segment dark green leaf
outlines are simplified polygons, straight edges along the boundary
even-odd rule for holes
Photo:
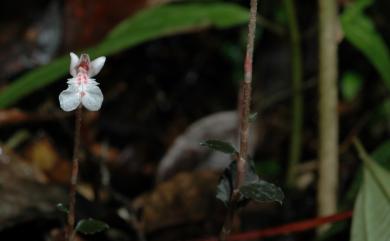
[[[390,142],[389,140],[384,142],[372,152],[372,158],[379,164],[387,170],[390,171]]]
[[[211,27],[222,29],[246,23],[248,18],[248,12],[246,9],[234,4],[224,3],[201,4],[191,3],[192,4],[168,5],[153,8],[149,8],[125,20],[120,24],[98,45],[84,50],[82,52],[89,53],[91,57],[103,56],[109,56],[125,49],[133,47],[145,42],[180,33],[199,31],[200,28]],[[8,86],[0,92],[0,108],[4,108],[9,106],[25,96],[61,78],[68,72],[69,57],[68,54],[53,61],[49,64],[31,71],[15,80]],[[64,87],[67,80],[63,79]]]
[[[93,234],[104,231],[110,228],[109,227],[106,223],[105,223],[101,221],[90,218],[88,219],[84,219],[80,220],[76,226],[76,231],[77,231],[84,234]]]
[[[69,213],[69,211],[67,207],[62,203],[58,203],[56,206],[57,210],[58,210],[67,214]]]
[[[282,204],[284,197],[283,191],[280,188],[273,184],[265,181],[263,180],[258,180],[258,181],[251,183],[250,183],[243,185],[240,189],[241,194],[245,197],[254,201],[261,202],[267,202],[274,201],[278,202]]]
[[[217,187],[217,192],[216,197],[220,200],[228,207],[230,202],[231,197],[235,187],[237,186],[237,161],[232,161],[229,166],[229,167],[225,169],[224,173]],[[246,174],[244,182],[246,184],[256,182],[260,179],[259,178],[256,173],[255,168],[254,161],[250,160],[246,167]],[[237,207],[241,207],[246,205],[248,198],[242,197],[238,202]]]
[[[352,101],[356,96],[362,88],[363,80],[359,74],[352,72],[346,72],[341,79],[341,92],[344,99],[348,101]]]
[[[237,152],[235,148],[229,143],[218,140],[206,140],[208,141],[201,142],[200,145],[208,148],[215,151],[219,151],[228,154],[236,154]]]
[[[256,112],[252,113],[249,115],[249,122],[255,122],[258,116],[258,113]]]

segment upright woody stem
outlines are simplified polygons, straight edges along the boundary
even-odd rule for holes
[[[319,81],[318,85],[319,101],[318,107],[319,113],[319,148],[318,161],[319,159],[318,173],[317,204],[319,216],[324,216],[332,214],[337,211],[338,173],[338,113],[337,109],[338,97],[338,90],[337,85],[338,73],[337,50],[338,6],[336,0],[318,0],[319,8]]]
[[[240,196],[239,189],[244,183],[248,150],[249,130],[249,121],[251,97],[251,87],[252,79],[253,61],[254,41],[255,35],[257,11],[257,0],[251,0],[250,7],[250,15],[248,27],[248,39],[244,67],[244,80],[240,87],[238,111],[240,120],[239,135],[240,149],[238,154],[237,167],[237,184],[235,187],[231,198],[229,204],[228,212],[226,216],[225,221],[219,236],[219,240],[225,241],[230,233],[235,213]]]
[[[69,211],[68,216],[67,241],[74,241],[75,211],[75,199],[77,187],[78,174],[79,170],[79,162],[80,142],[81,136],[82,114],[82,106],[79,106],[76,111],[75,120],[75,132],[74,143],[73,158],[71,178],[69,197]]]

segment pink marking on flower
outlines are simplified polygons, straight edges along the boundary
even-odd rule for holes
[[[99,73],[103,66],[105,62],[106,58],[103,56],[96,59],[91,62],[89,57],[87,54],[83,54],[79,57],[73,53],[70,53],[71,60],[69,69],[71,74],[73,78],[68,80],[68,88],[60,93],[59,98],[61,108],[65,111],[70,111],[75,110],[78,106],[82,105],[86,108],[91,111],[96,111],[100,109],[103,101],[103,95],[95,79],[90,79]]]
[[[89,71],[90,67],[90,60],[88,55],[86,54],[82,54],[80,58],[80,62],[78,67],[81,68],[82,68],[87,72]]]

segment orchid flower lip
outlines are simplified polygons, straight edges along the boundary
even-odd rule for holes
[[[100,72],[104,65],[107,58],[103,56],[95,59],[91,62],[88,54],[81,54],[79,58],[75,53],[71,52],[70,55],[70,63],[69,72],[72,77],[67,79],[68,88],[60,93],[59,100],[61,108],[65,111],[71,111],[76,109],[80,104],[86,108],[91,111],[96,111],[100,109],[104,98],[98,83],[95,78],[90,78],[96,76]]]

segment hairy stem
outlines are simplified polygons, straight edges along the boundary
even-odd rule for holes
[[[317,198],[318,206],[318,216],[325,216],[335,213],[337,209],[338,170],[338,122],[337,103],[338,99],[337,92],[337,38],[336,40],[338,22],[337,19],[337,0],[319,0],[319,173]]]
[[[73,241],[75,233],[74,231],[75,221],[75,199],[77,187],[78,174],[79,170],[79,162],[80,142],[81,136],[82,114],[82,106],[79,106],[76,111],[75,120],[75,129],[74,144],[73,157],[72,168],[70,188],[69,197],[69,211],[68,215],[67,240],[69,241]]]
[[[257,6],[257,0],[251,0],[250,17],[248,27],[248,39],[244,65],[244,80],[240,89],[239,108],[239,115],[240,125],[239,134],[240,148],[237,163],[237,168],[238,172],[237,189],[243,184],[245,176],[245,168],[248,151],[249,129],[249,121],[251,98],[251,89],[253,66],[253,59],[254,43],[256,26]]]
[[[230,233],[238,200],[240,196],[239,189],[243,184],[245,179],[245,169],[248,149],[249,131],[249,121],[251,98],[251,90],[253,63],[253,56],[257,14],[257,0],[251,0],[250,5],[250,14],[248,26],[248,32],[247,45],[244,66],[244,79],[239,92],[239,101],[238,110],[240,122],[239,131],[239,142],[240,148],[237,160],[237,181],[231,198],[227,216],[219,237],[219,240],[227,240],[227,238]]]
[[[290,188],[295,186],[295,177],[296,173],[295,171],[301,157],[302,127],[303,129],[303,105],[302,82],[302,61],[300,41],[300,36],[294,1],[295,0],[284,0],[285,8],[287,13],[289,26],[290,38],[291,53],[292,69],[291,67],[292,75],[292,113],[291,134],[289,156],[289,162],[287,172],[287,184]]]

